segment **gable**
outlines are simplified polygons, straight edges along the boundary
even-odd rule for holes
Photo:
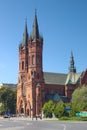
[[[66,86],[68,84],[76,84],[80,82],[81,73],[70,73],[67,75],[66,84],[65,82]]]

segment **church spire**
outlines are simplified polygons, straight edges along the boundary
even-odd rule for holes
[[[39,31],[37,18],[36,9],[35,10],[35,14],[33,26],[32,32],[31,36],[33,41],[34,40],[39,39]]]
[[[26,18],[25,25],[23,36],[22,46],[24,46],[28,44],[28,35],[27,24],[27,20]]]
[[[74,73],[76,73],[76,68],[74,66],[74,59],[72,51],[71,51],[70,64],[69,72]]]

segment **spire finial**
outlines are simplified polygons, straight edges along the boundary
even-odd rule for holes
[[[27,16],[25,19],[25,25],[27,25]]]
[[[73,57],[73,53],[71,49],[71,57]]]
[[[35,7],[35,15],[37,15],[37,9]]]

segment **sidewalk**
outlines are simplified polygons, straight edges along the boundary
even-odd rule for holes
[[[10,117],[9,119],[12,120],[23,120],[36,121],[36,118],[33,118],[33,119],[29,117]],[[37,118],[37,120],[42,121],[55,120],[59,120],[56,118],[41,118],[43,119]],[[7,119],[9,118],[6,118],[0,117],[1,120],[6,119]]]
[[[12,117],[9,119],[14,120],[26,120],[33,121],[37,120],[41,121],[54,120],[58,120],[58,118],[41,118],[43,119],[37,118],[38,119],[34,118],[33,119],[29,117]]]

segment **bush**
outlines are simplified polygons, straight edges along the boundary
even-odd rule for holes
[[[82,121],[87,121],[87,117],[82,117]]]
[[[42,109],[43,111],[44,116],[47,117],[51,118],[52,116],[52,114],[54,110],[54,105],[53,101],[49,101],[45,103]]]
[[[74,110],[70,112],[72,113],[70,113],[72,117],[73,115],[74,117],[75,113],[82,111],[80,110],[84,110],[87,109],[87,86],[84,85],[80,88],[78,88],[73,92],[71,102],[72,106],[72,110]]]
[[[60,118],[58,119],[60,120],[69,120],[69,117],[65,116],[64,116]]]
[[[64,117],[59,118],[59,120],[65,120],[78,121],[87,121],[87,117],[68,117],[64,116]]]
[[[59,102],[58,103],[55,107],[54,112],[55,117],[62,117],[62,116],[64,112],[64,103],[61,101]]]

